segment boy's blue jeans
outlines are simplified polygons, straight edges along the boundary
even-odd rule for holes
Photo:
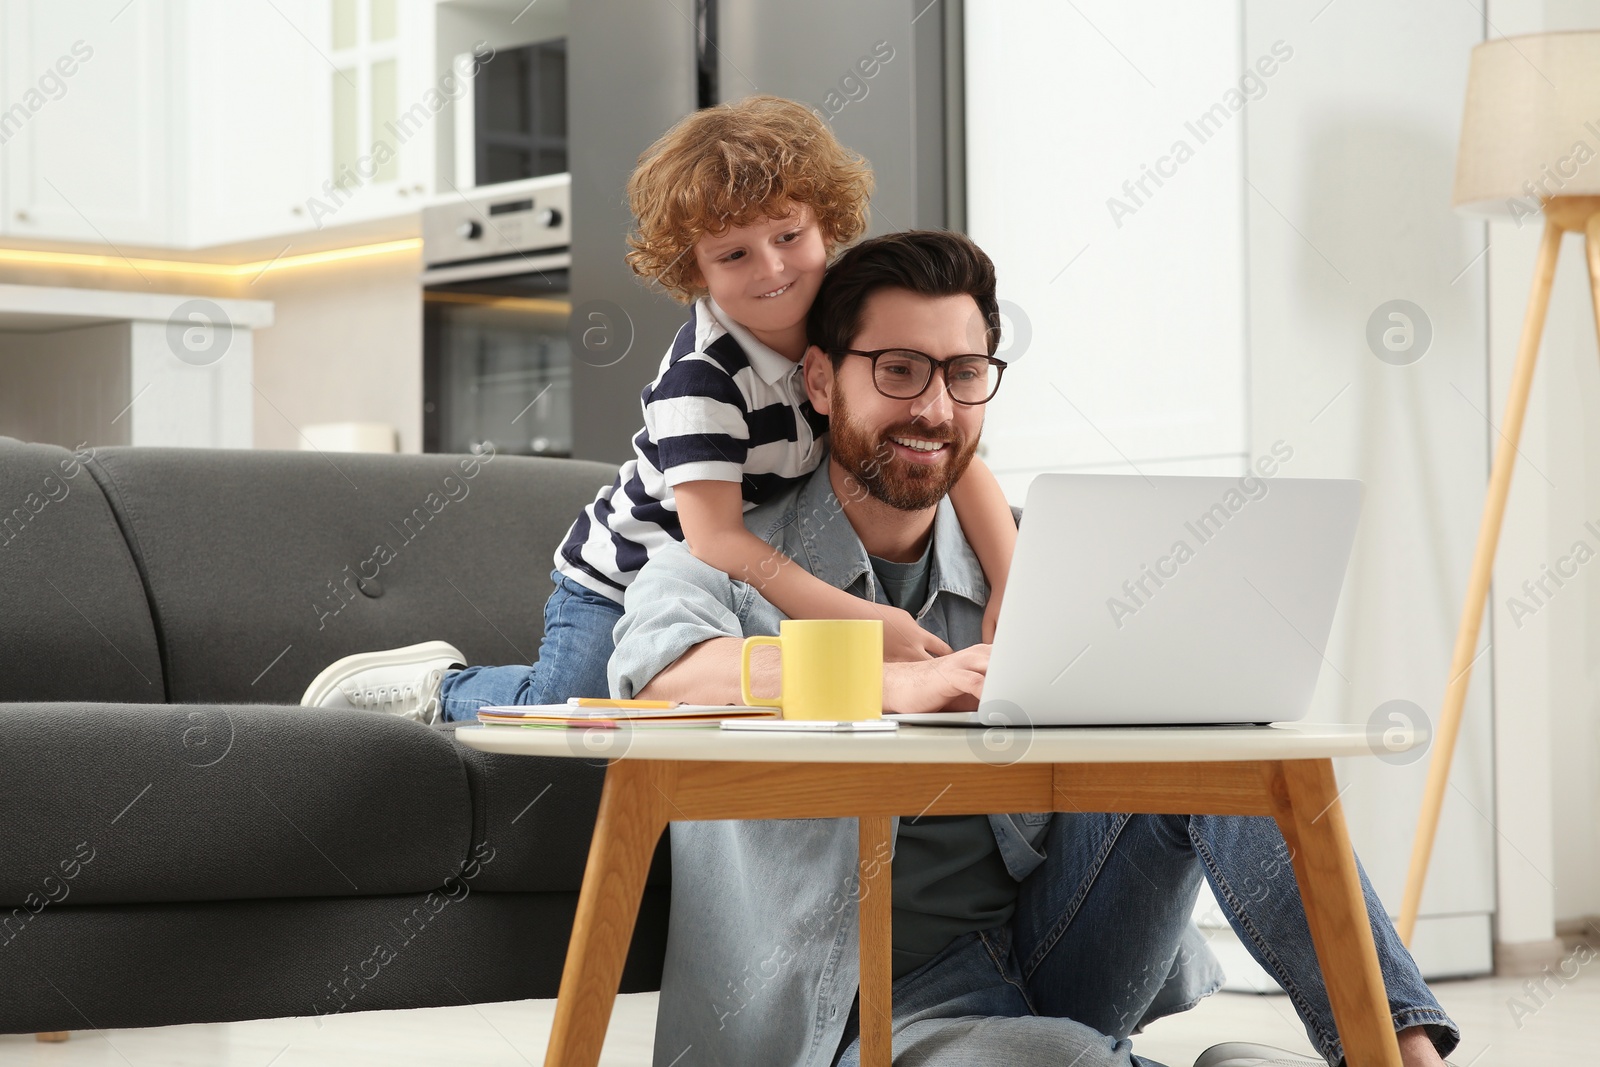
[[[1214,966],[1194,967],[1196,941],[1190,919],[1201,878],[1208,880],[1244,946],[1285,989],[1317,1051],[1332,1065],[1343,1057],[1285,842],[1270,818],[1057,813],[1043,843],[1047,859],[1020,885],[1016,911],[1008,925],[959,937],[932,960],[893,983],[895,1062],[937,1063],[944,1067],[1063,1067],[1162,1067],[1135,1054],[1128,1038],[1151,1021],[1188,1008],[1220,986],[1221,976]],[[1424,1024],[1442,1056],[1455,1049],[1460,1033],[1431,994],[1362,871],[1361,880],[1396,1031]],[[859,1041],[854,1014],[841,1045],[840,1067],[859,1067]]]
[[[609,697],[607,665],[614,647],[612,630],[623,614],[622,605],[553,571],[555,587],[544,608],[544,633],[537,659],[533,665],[474,666],[445,674],[441,690],[442,718],[446,721],[475,721],[479,707],[562,703],[570,697]]]

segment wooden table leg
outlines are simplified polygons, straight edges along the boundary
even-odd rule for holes
[[[858,839],[860,977],[859,981],[860,1061],[862,1067],[892,1067],[892,973],[891,816],[863,816],[859,818]]]
[[[597,1067],[649,869],[658,840],[667,823],[673,776],[670,764],[641,760],[615,760],[608,767],[560,986],[550,1041],[545,1060],[546,1067]]]
[[[1292,852],[1292,860],[1316,952],[1349,1067],[1403,1067],[1352,848],[1348,837],[1331,760],[1283,760],[1272,773],[1276,820]]]

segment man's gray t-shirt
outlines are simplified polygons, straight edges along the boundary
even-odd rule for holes
[[[990,929],[1008,922],[1014,912],[1018,884],[1007,871],[987,815],[945,815],[921,816],[908,812],[899,821],[891,869],[893,977],[898,978],[925,964],[957,937],[967,932]],[[930,546],[916,563],[897,563],[869,555],[870,564],[891,604],[916,615],[926,602],[930,576]]]

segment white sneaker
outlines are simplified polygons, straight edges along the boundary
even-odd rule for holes
[[[1244,1042],[1230,1042],[1214,1046],[1204,1051],[1195,1062],[1194,1067],[1326,1067],[1324,1061],[1307,1057],[1274,1047]]]
[[[448,669],[467,666],[463,654],[445,641],[431,641],[395,649],[355,654],[339,659],[323,670],[313,681],[299,703],[305,706],[383,711],[432,726],[440,717],[441,680]]]

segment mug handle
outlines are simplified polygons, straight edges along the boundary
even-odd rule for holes
[[[745,638],[741,652],[741,692],[745,705],[782,709],[781,697],[774,699],[758,698],[752,693],[750,685],[750,659],[753,648],[762,645],[770,645],[781,649],[781,637],[762,635]]]

